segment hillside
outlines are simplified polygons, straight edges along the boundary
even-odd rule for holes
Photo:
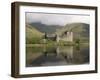
[[[89,37],[89,24],[83,23],[76,23],[66,24],[65,26],[53,25],[49,25],[43,24],[39,22],[34,22],[36,23],[31,23],[30,25],[39,31],[43,33],[56,33],[61,34],[65,31],[71,31],[77,34],[78,33],[80,33],[82,36]]]
[[[83,23],[71,23],[73,24],[68,24],[63,28],[69,30],[70,31],[77,32],[79,33],[80,32],[88,32],[87,34],[89,34],[89,28],[89,24]]]
[[[68,28],[70,29],[66,29],[72,31],[73,32],[77,35],[80,35],[80,37],[84,37],[88,38],[89,36],[89,24],[81,23],[71,23],[73,24],[69,24],[64,27]]]
[[[36,29],[32,26],[28,24],[26,24],[26,43],[32,43],[36,42],[42,38],[43,34],[44,33],[42,33]]]
[[[89,24],[83,23],[73,23],[65,25],[62,29],[58,29],[57,32],[54,33],[59,34],[61,35],[63,32],[68,31],[72,31],[74,34],[74,39],[79,39],[77,38],[84,39],[82,38],[89,40]]]
[[[55,29],[61,29],[62,27],[63,26],[55,25],[49,25],[43,24],[39,22],[34,22],[36,23],[30,23],[31,26],[33,26],[38,30],[43,33],[53,33],[57,30]]]
[[[83,41],[89,41],[89,24],[83,23],[76,23],[66,24],[65,26],[53,25],[47,25],[40,23],[36,22],[38,23],[33,23],[30,25],[31,24],[26,24],[26,43],[36,43],[40,42],[40,41],[43,37],[44,33],[50,33],[62,35],[65,31],[70,31],[74,33],[74,38],[75,40],[79,39]]]

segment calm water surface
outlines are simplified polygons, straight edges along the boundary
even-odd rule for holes
[[[89,64],[89,48],[87,47],[77,47],[69,46],[63,47],[65,46],[61,47],[47,47],[43,46],[45,47],[27,47],[26,50],[26,67],[34,67],[39,66],[37,67],[42,66],[53,66],[68,65],[78,65],[85,64]]]

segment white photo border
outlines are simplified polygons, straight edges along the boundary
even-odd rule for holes
[[[84,71],[95,70],[95,40],[96,42],[95,37],[95,23],[96,25],[95,20],[95,10],[84,9],[80,9],[66,8],[61,8],[49,7],[45,7],[29,6],[20,6],[19,9],[19,31],[20,29],[19,33],[20,31],[19,38],[19,61],[20,59],[19,63],[20,67],[19,65],[19,73],[20,75],[27,74],[37,74],[50,73],[65,72],[81,71]],[[90,64],[82,65],[74,65],[70,66],[72,65],[62,66],[56,66],[40,67],[26,67],[26,62],[24,61],[26,61],[25,57],[26,59],[25,46],[26,46],[25,43],[26,42],[25,39],[25,12],[43,12],[47,13],[45,12],[50,13],[59,13],[59,12],[63,14],[64,13],[75,14],[79,13],[77,14],[86,14],[90,15]]]

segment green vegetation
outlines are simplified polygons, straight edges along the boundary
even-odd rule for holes
[[[37,30],[33,27],[30,25],[26,24],[26,44],[31,44],[40,43],[41,38],[42,40],[43,33],[41,33],[41,32]]]
[[[53,33],[57,30],[55,29],[61,29],[62,27],[58,25],[47,25],[40,22],[34,22],[29,24],[34,27],[36,29],[43,33],[45,32],[46,33]]]
[[[57,31],[55,33],[57,34],[62,34],[62,32],[64,32],[64,31],[72,31],[74,33],[74,41],[75,39],[81,39],[82,40],[82,39],[84,40],[85,39],[89,40],[89,24],[85,24],[85,23],[71,23],[71,24],[68,24],[64,26],[62,29],[57,29]],[[83,38],[85,38],[83,39]]]
[[[44,26],[40,27],[42,26],[38,26],[38,28],[35,27],[38,25],[34,26],[33,27],[33,23],[32,25],[28,24],[26,24],[26,42],[27,46],[45,46],[43,45],[50,46],[72,46],[76,45],[74,46],[85,45],[89,45],[89,25],[84,23],[71,23],[73,24],[69,24],[65,25],[61,30],[61,28],[57,28],[57,24],[55,28],[55,30],[54,27],[51,27],[49,24],[48,28],[49,27],[53,29],[50,29],[49,30],[53,30],[54,28],[54,30],[53,33],[56,34],[60,34],[60,35],[65,31],[72,31],[74,33],[73,37],[74,35],[73,42],[64,41],[62,40],[61,42],[61,40],[58,42],[54,41],[49,39],[50,40],[46,39],[45,38],[45,43],[43,37],[45,32],[48,32],[48,30],[48,29],[43,29],[42,32],[40,29]],[[50,32],[51,32],[53,31],[49,31]],[[44,30],[44,34],[43,32]],[[46,28],[46,25],[45,26]]]

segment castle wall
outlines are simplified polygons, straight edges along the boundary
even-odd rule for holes
[[[60,39],[64,41],[68,41],[72,42],[73,40],[73,32],[66,32],[68,33],[64,35],[64,36]]]
[[[53,34],[53,36],[49,35],[51,36],[47,35],[47,37],[46,39],[51,39],[52,41],[55,37],[56,42],[59,42],[61,40],[66,41],[73,42],[73,32],[68,32],[61,37],[59,37],[59,35],[54,36]]]

